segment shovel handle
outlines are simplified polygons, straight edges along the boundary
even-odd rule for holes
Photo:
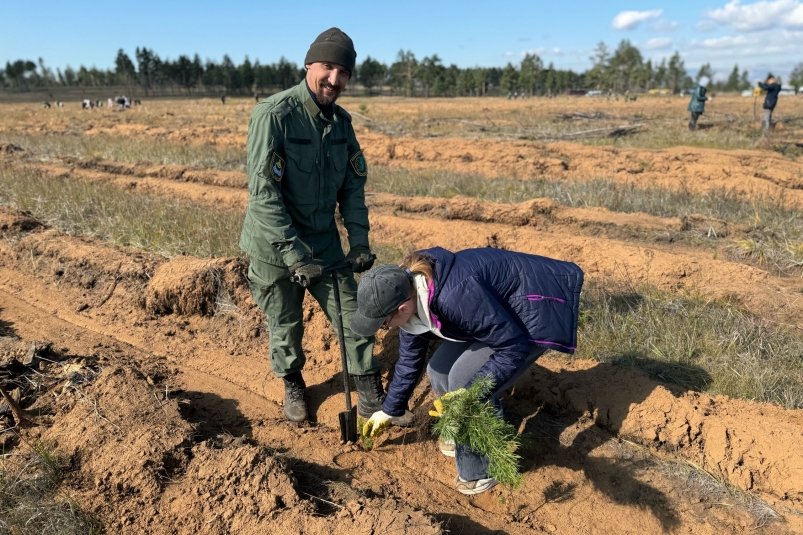
[[[337,276],[337,269],[331,270],[336,310],[338,316],[337,327],[338,340],[341,354],[342,372],[344,388],[346,411],[339,415],[341,431],[341,438],[345,438],[345,441],[356,441],[356,420],[352,411],[351,394],[349,380],[348,365],[344,341],[344,332],[341,301]]]

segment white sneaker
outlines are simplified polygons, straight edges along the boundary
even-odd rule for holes
[[[498,482],[493,478],[488,478],[471,481],[466,481],[459,477],[456,479],[456,487],[459,492],[466,495],[473,495],[485,492],[496,486]]]
[[[438,447],[441,453],[445,456],[454,458],[456,454],[455,453],[455,444],[453,441],[442,439],[438,439]]]

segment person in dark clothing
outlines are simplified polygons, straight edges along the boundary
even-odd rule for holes
[[[781,88],[781,86],[773,75],[769,74],[765,82],[757,82],[758,87],[766,92],[763,104],[763,110],[762,125],[764,130],[767,131],[771,130],[774,126],[772,122],[772,114],[777,104],[778,98]]]
[[[248,281],[255,301],[265,313],[269,329],[270,365],[276,376],[282,378],[285,387],[284,414],[291,422],[303,422],[309,418],[303,369],[307,360],[302,345],[305,315],[303,301],[307,292],[316,299],[334,327],[342,320],[347,326],[356,307],[357,285],[353,274],[370,269],[375,257],[370,248],[368,211],[364,200],[368,170],[365,158],[352,126],[351,115],[335,102],[347,86],[355,66],[356,54],[352,39],[340,29],[333,27],[322,32],[312,43],[305,57],[305,77],[296,85],[261,101],[254,107],[249,124],[247,142],[247,166],[249,199],[240,239],[240,248],[249,256]],[[367,418],[381,407],[385,395],[380,375],[381,365],[373,355],[374,337],[357,336],[346,327],[344,334],[344,350],[347,356],[348,372],[354,380],[358,396],[358,414]],[[348,254],[344,252],[335,217],[342,219],[349,247]],[[342,310],[337,309],[331,272],[336,272]],[[404,425],[411,423],[411,413],[407,420],[397,419],[393,424]]]
[[[365,273],[358,286],[357,308],[350,327],[357,334],[370,337],[380,328],[399,327],[399,355],[382,409],[374,413],[363,426],[363,434],[374,437],[396,417],[404,413],[415,386],[424,369],[429,342],[441,339],[426,368],[433,392],[438,396],[467,387],[481,377],[489,377],[493,384],[491,400],[501,413],[500,397],[548,348],[572,354],[575,350],[583,272],[576,264],[540,256],[491,248],[468,249],[454,253],[439,247],[414,252],[399,265],[383,265]],[[441,443],[441,452],[455,457],[458,475],[457,490],[464,494],[477,494],[492,488],[497,482],[488,473],[488,459],[462,444],[450,445]]]
[[[695,130],[697,127],[697,122],[700,116],[704,113],[706,101],[712,97],[707,96],[707,86],[710,80],[706,77],[702,77],[693,91],[687,108],[690,113],[690,120],[688,126],[690,130]]]

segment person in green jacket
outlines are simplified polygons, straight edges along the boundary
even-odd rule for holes
[[[348,367],[357,388],[359,415],[368,417],[381,407],[385,395],[379,374],[380,365],[373,355],[374,338],[355,335],[348,326],[356,309],[356,283],[353,274],[369,269],[375,260],[369,242],[369,223],[364,191],[368,172],[365,158],[353,130],[350,115],[335,102],[348,84],[355,65],[356,53],[351,38],[338,28],[331,28],[321,33],[312,43],[305,57],[305,78],[296,86],[271,96],[256,105],[250,118],[247,142],[247,164],[249,199],[239,244],[249,259],[248,279],[253,297],[268,319],[271,370],[285,382],[284,411],[288,421],[299,422],[309,419],[302,372],[306,359],[302,346],[304,326],[302,304],[306,289],[316,299],[335,328],[341,320],[336,311],[331,271],[337,271],[342,309]],[[335,219],[337,210],[347,233],[348,255],[344,253]]]
[[[693,91],[687,109],[690,113],[690,120],[688,126],[690,130],[696,130],[699,117],[704,113],[706,101],[712,97],[707,96],[707,86],[710,80],[706,77],[702,77]]]

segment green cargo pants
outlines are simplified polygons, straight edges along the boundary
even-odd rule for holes
[[[270,363],[275,374],[280,377],[303,369],[306,359],[302,347],[303,327],[303,303],[305,288],[290,281],[288,269],[251,259],[249,263],[248,278],[253,298],[265,314],[269,331]],[[355,335],[349,327],[352,316],[356,310],[356,300],[357,284],[351,272],[338,271],[338,284],[340,289],[346,353],[349,373],[355,375],[365,375],[379,372],[380,364],[373,356],[374,337],[363,337]],[[332,276],[327,272],[319,281],[306,288],[320,305],[336,330],[339,320],[335,304]]]

